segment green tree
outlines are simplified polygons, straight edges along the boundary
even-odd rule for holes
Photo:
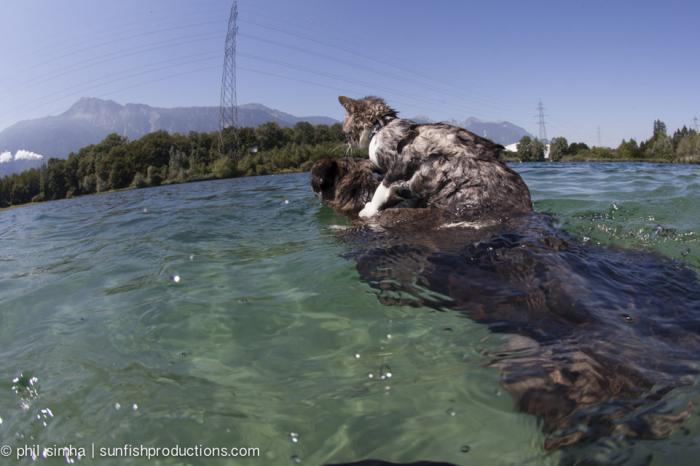
[[[640,158],[641,154],[639,147],[635,139],[631,139],[628,141],[623,140],[617,149],[617,158],[624,159],[631,159]]]
[[[584,143],[578,142],[572,142],[569,146],[569,150],[568,148],[567,153],[570,155],[575,155],[579,153],[580,152],[589,151],[590,149],[588,145]]]
[[[226,156],[222,156],[214,162],[212,169],[214,176],[218,178],[228,178],[234,176],[236,172],[236,163],[233,158]]]
[[[148,185],[153,186],[157,186],[161,184],[163,177],[162,173],[160,169],[154,166],[149,166],[147,169],[147,179],[146,181]]]
[[[656,120],[654,121],[653,130],[653,139],[657,139],[660,137],[666,137],[667,133],[666,124],[660,120]]]
[[[551,140],[550,145],[549,158],[553,161],[558,161],[562,159],[565,154],[566,156],[569,145],[567,140],[563,137],[556,137]]]
[[[690,135],[695,134],[695,131],[684,126],[683,127],[675,131],[672,138],[672,142],[674,150],[678,148],[680,141],[684,138]]]
[[[700,134],[693,132],[682,138],[679,143],[676,152],[677,159],[682,162],[693,162],[697,163],[700,162]]]
[[[286,144],[285,135],[284,133],[277,123],[271,122],[269,123],[264,123],[256,128],[255,133],[261,150],[267,150],[282,146]]]
[[[671,159],[675,156],[671,139],[664,133],[660,133],[654,137],[646,147],[645,157],[656,159]]]
[[[315,136],[315,130],[314,126],[309,123],[305,121],[303,121],[296,124],[293,129],[293,137],[292,141],[298,144],[314,144],[316,139]]]
[[[544,160],[544,153],[545,147],[543,143],[536,139],[533,139],[528,136],[523,136],[517,145],[517,153],[522,161],[540,161]]]
[[[65,169],[65,160],[51,158],[48,161],[46,168],[46,182],[44,196],[47,199],[52,199],[52,200],[64,198],[66,194]]]

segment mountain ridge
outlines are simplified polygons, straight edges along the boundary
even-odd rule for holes
[[[114,101],[88,97],[83,97],[61,114],[18,122],[0,131],[0,151],[10,151],[27,150],[43,154],[47,158],[53,157],[64,158],[71,152],[75,152],[85,146],[99,142],[110,133],[117,133],[132,140],[154,131],[163,130],[173,133],[206,132],[217,130],[219,126],[219,107],[209,106],[164,108],[135,103],[120,104]],[[335,124],[337,120],[322,116],[297,116],[256,103],[242,105],[238,107],[239,125],[254,127],[267,122],[275,122],[283,127],[290,127],[301,121],[307,121],[313,124]]]
[[[164,130],[171,133],[208,132],[217,130],[219,126],[219,107],[203,106],[163,108],[137,103],[121,104],[115,101],[89,97],[82,97],[61,114],[18,122],[0,131],[0,153],[7,152],[28,151],[43,155],[45,160],[52,157],[63,158],[85,146],[99,142],[110,133],[116,133],[133,140],[153,131]],[[297,116],[257,103],[250,103],[238,106],[239,125],[243,127],[255,127],[266,122],[274,122],[283,127],[290,127],[301,121],[306,121],[312,124],[329,124],[339,123],[335,119],[323,116]],[[525,129],[506,121],[498,122],[487,122],[474,117],[469,117],[461,121],[448,121],[504,145],[510,144],[529,134]],[[6,175],[17,171],[18,167],[24,169],[41,165],[41,159],[19,163],[0,163],[0,175]],[[432,122],[428,117],[418,116],[414,119],[419,122]]]

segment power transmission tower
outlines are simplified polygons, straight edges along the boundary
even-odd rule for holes
[[[222,153],[226,150],[224,147],[224,130],[227,128],[236,128],[238,123],[237,92],[236,63],[236,51],[238,27],[237,22],[238,14],[237,1],[234,0],[231,7],[228,24],[228,30],[225,43],[225,53],[221,87],[220,114],[220,129],[219,140],[220,150]],[[227,151],[235,156],[237,149],[237,140],[234,140],[233,146]]]
[[[696,132],[700,132],[698,122],[698,118],[696,117],[695,116],[693,120],[694,126],[694,128]]]
[[[537,109],[538,109],[538,116],[537,114],[539,128],[538,131],[538,138],[541,142],[546,143],[547,138],[546,127],[544,107],[540,99]]]
[[[597,126],[597,137],[598,147],[602,147],[601,129],[600,126]]]

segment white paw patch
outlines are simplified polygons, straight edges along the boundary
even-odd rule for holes
[[[378,211],[370,204],[372,203],[368,203],[359,213],[359,217],[364,218],[368,218],[374,216]]]

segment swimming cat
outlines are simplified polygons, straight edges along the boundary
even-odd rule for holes
[[[338,100],[347,112],[342,127],[351,146],[368,149],[371,162],[384,177],[371,198],[358,215],[367,219],[386,207],[389,200],[396,197],[397,192],[410,193],[417,207],[440,207],[462,218],[482,218],[484,214],[501,213],[509,214],[531,212],[532,208],[529,190],[520,176],[499,159],[499,154],[503,147],[464,129],[444,123],[418,124],[406,119],[398,118],[396,111],[387,105],[383,99],[371,96],[356,100],[341,95]]]
[[[451,213],[439,208],[385,208],[369,222],[356,222],[342,233],[361,278],[376,289],[379,301],[388,305],[413,305],[457,312],[488,327],[493,333],[508,335],[503,346],[490,353],[490,366],[500,371],[503,386],[513,398],[518,410],[538,417],[546,437],[546,450],[566,450],[561,464],[609,464],[622,462],[635,451],[629,440],[666,438],[684,422],[700,397],[696,386],[700,363],[700,282],[693,270],[652,252],[586,244],[554,226],[550,216],[533,212],[518,214],[507,210],[508,219],[497,222],[462,221],[452,224]],[[325,202],[340,198],[356,212],[379,183],[372,173],[372,167],[363,160],[347,159],[341,169],[328,169],[339,162],[323,158],[312,168],[312,186]],[[615,449],[616,460],[576,462],[593,454],[588,446],[608,452],[611,441],[619,442]]]

